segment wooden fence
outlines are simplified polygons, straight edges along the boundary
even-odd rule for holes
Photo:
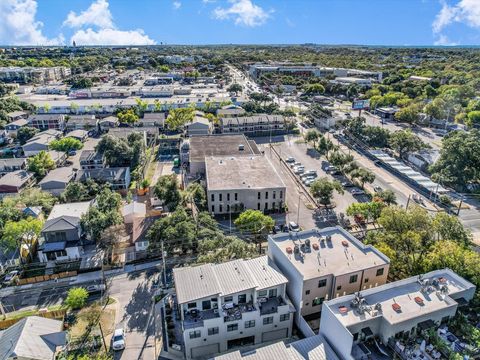
[[[28,314],[34,316],[38,316],[51,319],[63,320],[64,317],[67,311],[67,309],[59,309],[59,310],[40,312],[33,314]],[[19,321],[23,319],[23,317],[19,317],[17,318],[1,320],[0,321],[0,330],[5,330]]]
[[[68,271],[60,273],[57,274],[45,275],[28,278],[19,279],[18,281],[18,285],[20,285],[31,284],[45,281],[58,279],[63,278],[76,276],[77,275],[77,271]]]

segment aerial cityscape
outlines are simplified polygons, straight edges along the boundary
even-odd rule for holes
[[[135,0],[0,0],[0,360],[388,360],[480,360],[480,0]]]

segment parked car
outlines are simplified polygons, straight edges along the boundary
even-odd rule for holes
[[[295,167],[303,165],[299,162],[293,162],[295,163],[291,163],[290,166],[290,167],[294,168]]]
[[[325,169],[326,172],[331,174],[338,171],[338,170],[335,166],[331,165],[328,165]]]
[[[290,156],[291,157],[287,157],[285,161],[287,163],[295,163],[295,159],[294,158]]]
[[[116,329],[112,338],[112,347],[114,351],[119,351],[125,349],[126,342],[125,341],[125,334],[124,329],[120,328],[121,329]]]
[[[299,232],[300,230],[300,228],[298,224],[292,221],[290,223],[289,221],[288,227],[290,231],[295,232]]]
[[[93,284],[91,285],[90,285],[85,288],[89,294],[92,294],[100,292],[105,290],[106,288],[105,284]]]
[[[356,188],[354,188],[350,191],[352,195],[363,195],[365,192],[363,190]]]
[[[294,168],[294,173],[297,174],[303,174],[305,170],[303,166],[299,166]]]
[[[379,186],[374,186],[374,188],[373,188],[376,193],[382,192],[384,190]]]
[[[311,185],[315,180],[316,179],[308,179],[305,183],[304,182],[305,186],[310,187]]]
[[[17,281],[19,276],[19,271],[17,270],[16,270],[9,272],[5,277],[3,283],[5,285],[10,285]]]
[[[75,156],[77,154],[76,150],[69,150],[68,152],[68,156]]]
[[[281,233],[281,229],[280,226],[276,225],[272,228],[272,233],[275,234],[279,233],[280,231]]]
[[[342,181],[341,184],[343,188],[347,188],[352,187],[355,185],[349,181]]]

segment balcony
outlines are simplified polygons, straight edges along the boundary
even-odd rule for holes
[[[184,330],[196,328],[204,326],[204,320],[207,320],[220,317],[219,310],[217,309],[212,309],[208,310],[198,311],[193,311],[187,312],[184,316],[183,326]]]
[[[260,315],[264,315],[277,313],[278,311],[278,307],[281,306],[287,305],[287,304],[280,295],[279,297],[267,298],[269,299],[263,298],[261,299],[266,299],[266,301],[258,301],[258,305],[260,310]]]
[[[237,304],[239,305],[234,304],[233,307],[226,309],[224,304],[223,312],[224,320],[224,322],[236,321],[242,319],[242,314],[246,312],[252,312],[257,310],[254,304],[252,303],[247,303],[245,304]]]

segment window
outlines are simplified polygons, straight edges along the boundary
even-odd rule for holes
[[[280,315],[280,321],[286,321],[290,319],[290,313],[288,313]]]
[[[234,196],[234,200],[237,201],[238,199],[238,193],[235,193]]]
[[[240,294],[242,295],[238,295],[238,303],[246,303],[246,294]]]
[[[220,192],[219,197],[219,201],[222,201],[222,195]]]
[[[269,194],[268,191],[265,193],[265,199],[268,199]]]
[[[358,333],[354,333],[353,336],[353,340],[356,341],[358,340],[358,337],[359,333],[357,332]]]
[[[190,331],[189,334],[190,339],[199,338],[201,336],[201,332],[200,330],[196,330],[194,331]]]
[[[214,335],[219,333],[219,328],[217,327],[211,327],[213,328],[209,328],[208,331],[208,335],[211,336],[209,335]]]
[[[260,290],[262,291],[258,291],[258,297],[266,297],[267,295],[267,290]]]
[[[202,308],[203,310],[207,310],[211,309],[211,304],[210,300],[204,300],[206,301],[202,301]]]
[[[310,290],[306,290],[305,295],[309,295],[310,294]]]
[[[283,191],[280,191],[279,198],[282,199],[283,197]]]
[[[213,204],[211,207],[211,212],[214,213],[215,211],[215,207]]]
[[[224,303],[231,302],[233,301],[233,296],[226,296],[224,299]]]
[[[349,282],[350,284],[355,283],[356,283],[358,279],[358,275],[354,275],[350,276]]]
[[[377,269],[376,274],[376,276],[382,276],[384,273],[384,268],[379,268],[381,269]]]
[[[215,194],[212,193],[211,196],[211,200],[212,202],[215,201]]]
[[[230,201],[230,193],[227,193],[227,201]]]
[[[261,194],[259,191],[257,197],[259,199],[261,199]]]
[[[219,212],[222,212],[223,210],[223,206],[221,205],[219,205]]]
[[[230,205],[227,205],[226,208],[228,213],[230,213]]]
[[[276,191],[273,191],[272,197],[274,198],[272,199],[276,199]]]
[[[276,297],[277,295],[277,289],[271,289],[270,288],[268,297],[271,298]]]
[[[318,286],[319,288],[324,287],[327,285],[327,280],[325,279],[321,279],[320,281],[319,279]]]
[[[187,304],[187,308],[190,309],[196,308],[197,305],[196,302],[192,302],[194,303],[189,303]]]
[[[229,332],[238,330],[238,324],[236,323],[234,324],[229,324],[227,327],[227,331]]]
[[[246,328],[250,328],[255,327],[255,320],[251,320],[249,321],[245,321],[244,326]]]
[[[365,278],[364,281],[364,283],[367,283],[369,280],[369,278]]]
[[[322,304],[324,302],[325,298],[323,297],[319,298],[317,297],[313,300],[312,305],[313,306],[318,306]]]
[[[273,316],[271,316],[263,318],[263,325],[265,325],[272,324],[273,322]]]
[[[261,207],[260,203],[257,203],[257,210],[260,210],[260,206]]]
[[[268,202],[266,202],[265,205],[265,210],[268,210]]]
[[[341,290],[342,286],[337,286],[336,290],[338,291]]]

